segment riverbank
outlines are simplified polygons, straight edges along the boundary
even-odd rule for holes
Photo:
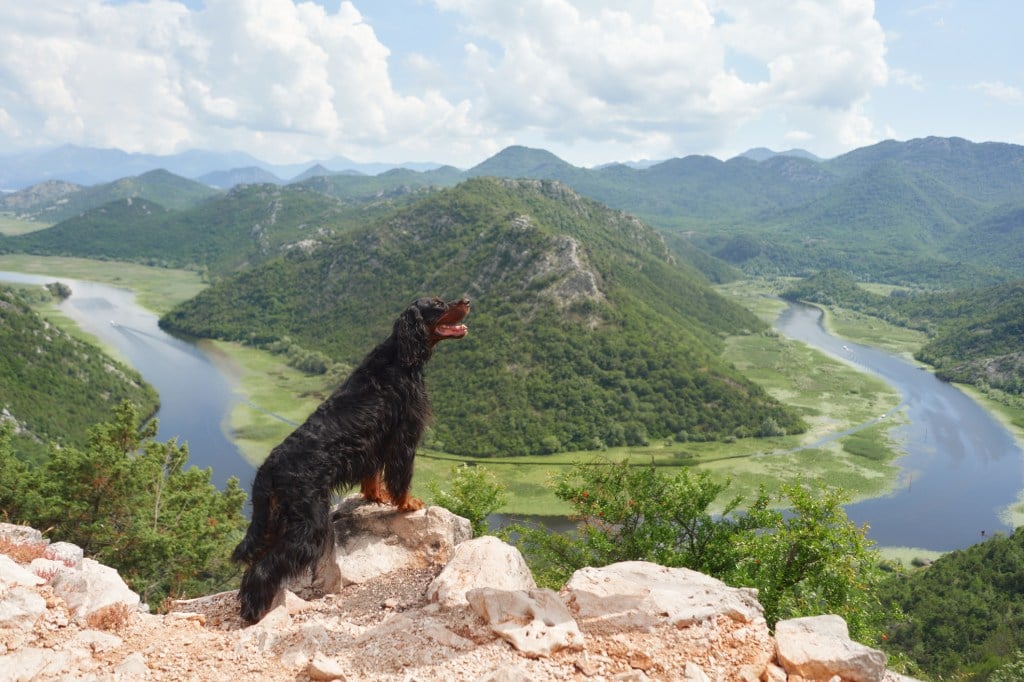
[[[453,466],[466,461],[490,467],[509,488],[509,502],[501,511],[508,514],[558,516],[569,512],[567,505],[554,497],[550,481],[574,462],[598,457],[671,467],[701,466],[720,481],[731,480],[727,495],[753,499],[762,483],[770,490],[797,477],[844,488],[856,501],[880,497],[904,482],[894,461],[901,455],[901,445],[892,441],[891,426],[903,417],[895,409],[900,399],[888,384],[846,362],[770,331],[726,340],[726,358],[777,397],[800,408],[811,427],[807,433],[767,439],[742,439],[726,443],[677,443],[669,439],[642,447],[568,453],[544,457],[496,459],[455,457],[424,448],[418,460],[413,493],[427,498],[431,481],[446,487]],[[205,350],[231,378],[237,396],[230,414],[228,434],[253,467],[334,388],[328,377],[306,375],[285,365],[283,358],[249,347],[217,342],[201,342]],[[91,276],[115,285],[140,291],[140,299],[165,310],[203,288],[196,273],[74,259],[30,259],[14,264],[0,259],[0,267],[32,269],[82,278]],[[774,319],[786,304],[745,283],[749,306],[765,319]]]

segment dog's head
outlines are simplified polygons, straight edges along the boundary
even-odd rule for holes
[[[464,337],[468,330],[463,321],[470,309],[470,301],[466,297],[456,300],[446,302],[438,297],[419,299],[410,304],[395,322],[394,334],[398,341],[400,362],[404,365],[422,364],[429,359],[434,346],[442,340]]]

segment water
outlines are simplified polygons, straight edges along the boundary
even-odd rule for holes
[[[982,533],[1012,530],[997,516],[1024,488],[1024,454],[1005,427],[964,393],[905,360],[879,350],[831,337],[822,327],[820,309],[794,304],[776,322],[781,332],[882,377],[899,391],[903,400],[898,410],[905,409],[910,423],[894,427],[892,434],[907,453],[897,461],[903,472],[893,494],[849,505],[846,512],[856,523],[870,525],[869,536],[881,546],[910,546],[943,551],[969,546],[983,539]],[[131,291],[84,281],[0,271],[0,280],[39,284],[60,280],[72,287],[72,295],[60,307],[85,330],[114,348],[156,388],[161,398],[159,439],[177,438],[189,444],[191,464],[213,468],[213,482],[221,488],[229,476],[236,476],[246,488],[254,472],[227,435],[226,421],[236,399],[229,380],[204,348],[164,333],[157,325],[157,316],[137,306]],[[561,528],[568,521],[558,518],[552,528]]]
[[[44,284],[59,280],[71,287],[72,295],[60,304],[60,309],[85,331],[112,347],[158,391],[160,399],[158,439],[165,440],[175,438],[189,446],[189,463],[201,468],[212,467],[212,482],[222,489],[230,476],[238,477],[244,489],[251,482],[254,470],[228,436],[228,417],[236,400],[230,380],[217,365],[212,354],[200,346],[169,335],[159,328],[157,315],[140,307],[131,291],[97,283],[66,278],[0,271],[0,281],[33,284]]]
[[[785,336],[797,339],[880,376],[899,391],[909,423],[894,427],[891,434],[907,453],[896,462],[903,470],[896,490],[887,496],[847,505],[848,516],[858,524],[869,523],[869,536],[881,546],[909,546],[945,551],[973,545],[993,532],[1013,530],[997,516],[1000,510],[1015,502],[1024,484],[1024,454],[1005,427],[965,393],[906,360],[877,349],[838,339],[824,331],[820,309],[792,303],[775,324]]]

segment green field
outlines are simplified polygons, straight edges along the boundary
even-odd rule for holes
[[[17,218],[10,214],[6,213],[0,213],[0,235],[13,236],[30,233],[50,227],[51,223],[46,223],[21,219]]]
[[[46,257],[23,254],[0,255],[0,270],[49,275],[93,281],[130,289],[136,292],[140,305],[161,314],[170,310],[173,306],[194,296],[206,286],[197,272],[162,268],[123,262],[101,261],[68,257]]]

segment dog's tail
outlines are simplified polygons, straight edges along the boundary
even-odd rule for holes
[[[253,486],[252,495],[252,517],[246,535],[234,550],[231,556],[232,561],[243,564],[251,565],[260,555],[266,542],[265,536],[269,528],[269,517],[273,503],[271,495],[260,486],[259,476]]]

